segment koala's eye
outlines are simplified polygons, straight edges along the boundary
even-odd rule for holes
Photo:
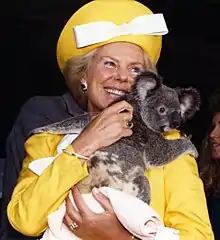
[[[160,107],[159,109],[159,113],[161,113],[161,114],[165,113],[166,109],[164,107]]]

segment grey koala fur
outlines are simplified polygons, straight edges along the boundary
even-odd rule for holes
[[[150,188],[148,180],[145,175],[145,170],[155,167],[161,167],[169,163],[181,155],[186,153],[191,154],[197,157],[197,151],[195,147],[188,138],[183,136],[178,139],[172,140],[166,140],[161,133],[178,127],[181,123],[192,117],[199,108],[200,104],[200,96],[196,89],[192,88],[182,89],[173,89],[163,84],[160,76],[146,70],[138,76],[135,83],[132,88],[130,93],[122,97],[117,101],[125,100],[131,104],[134,108],[133,117],[133,132],[132,136],[124,138],[109,146],[95,152],[89,159],[87,164],[89,175],[77,184],[81,193],[90,193],[93,187],[108,186],[114,188],[119,189],[137,197],[147,203],[150,204]],[[90,121],[88,114],[85,114],[43,127],[33,130],[32,133],[47,132],[53,134],[63,134],[78,133],[85,128]]]

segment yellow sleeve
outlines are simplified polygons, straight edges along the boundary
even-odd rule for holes
[[[180,240],[213,240],[214,238],[209,218],[208,213],[204,191],[202,182],[198,175],[197,163],[193,157],[187,154],[181,156],[177,159],[164,167],[164,173],[166,206],[164,222],[166,226],[180,230]]]
[[[26,156],[24,160],[21,172],[10,201],[7,208],[7,212],[10,223],[16,230],[27,236],[39,236],[47,227],[47,216],[59,207],[66,197],[70,188],[82,179],[88,175],[86,164],[81,165],[80,161],[76,157],[63,153],[57,157],[51,165],[39,176],[28,169],[29,164],[34,160],[45,157],[54,156],[56,155],[56,149],[58,144],[62,138],[60,135],[55,135],[43,133],[31,136],[25,144]],[[67,149],[73,151],[71,144]]]

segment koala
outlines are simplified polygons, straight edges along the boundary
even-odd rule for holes
[[[181,155],[187,153],[191,154],[197,157],[197,150],[190,140],[184,136],[178,139],[172,140],[165,139],[162,133],[178,128],[180,124],[191,118],[199,110],[200,102],[200,96],[197,90],[193,88],[188,88],[184,89],[180,88],[174,89],[167,86],[162,83],[162,78],[158,75],[148,71],[143,71],[137,78],[130,92],[117,101],[125,100],[133,106],[133,134],[129,137],[123,138],[115,143],[96,152],[90,156],[87,163],[89,175],[77,184],[81,193],[90,193],[93,187],[98,187],[106,186],[121,190],[134,196],[149,204],[150,204],[150,187],[149,182],[145,175],[146,169],[150,169],[156,167],[161,167],[169,163]],[[86,114],[80,116],[69,118],[60,122],[36,129],[31,133],[47,132],[53,134],[62,134],[79,133],[79,129],[84,129],[90,121],[90,117]]]

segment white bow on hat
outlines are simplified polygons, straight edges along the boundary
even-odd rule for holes
[[[130,23],[125,23],[118,25],[112,22],[108,21],[102,21],[92,22],[87,24],[79,25],[73,27],[76,44],[76,47],[79,48],[85,47],[93,44],[100,43],[118,36],[134,34],[138,35],[164,35],[168,33],[168,30],[163,14],[151,14],[149,15],[145,15],[136,17],[129,22]]]

